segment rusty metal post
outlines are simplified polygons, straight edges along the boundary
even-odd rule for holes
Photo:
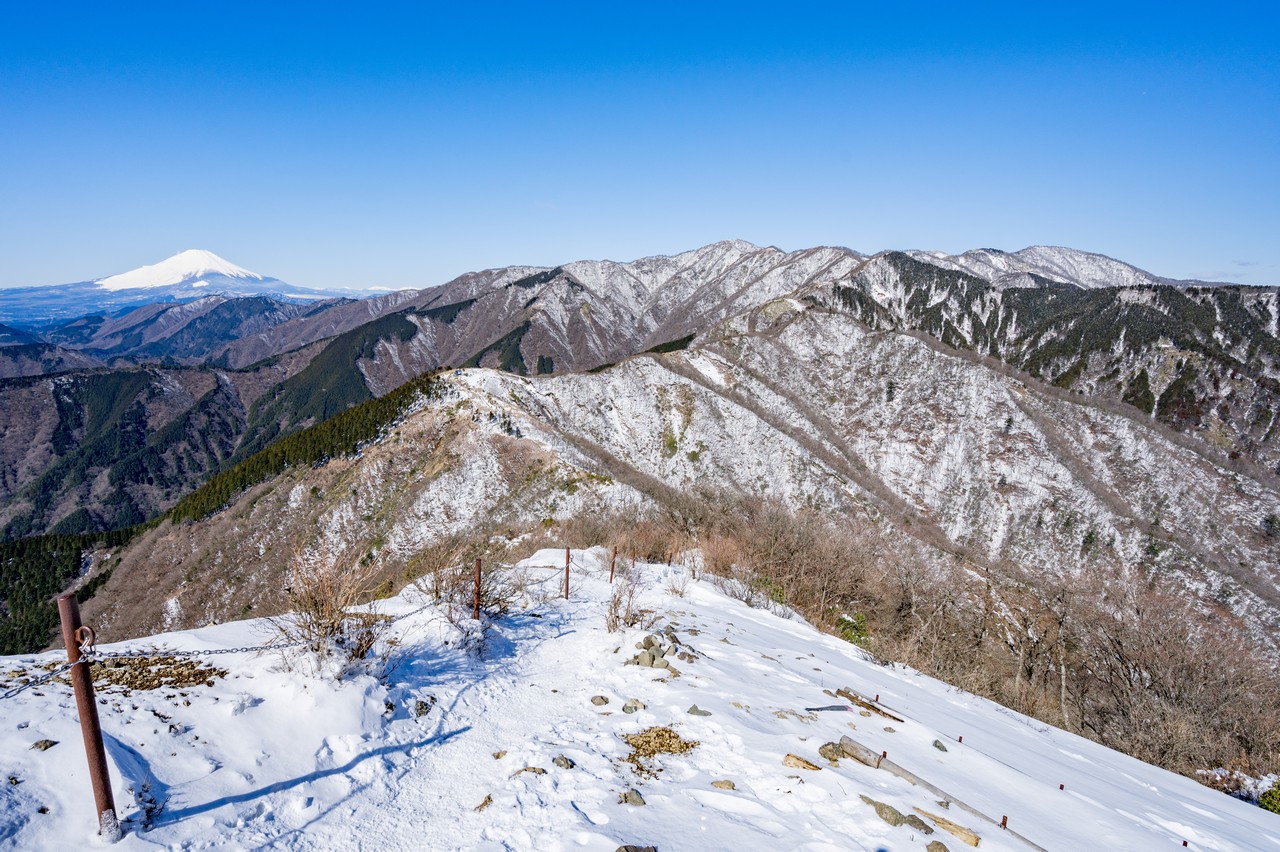
[[[1002,815],[1002,819],[1000,825],[1001,829],[1007,829],[1007,822],[1008,818],[1007,815]]]
[[[481,559],[476,557],[475,564],[474,589],[473,618],[478,621],[480,619],[481,599]]]
[[[570,560],[570,549],[566,547],[565,564],[564,593],[565,600],[569,599],[569,582]]]
[[[100,835],[111,843],[120,839],[121,831],[110,785],[110,781],[89,664],[73,665],[69,672],[75,696],[94,796]],[[76,663],[81,660],[80,642],[85,633],[92,637],[92,630],[82,628],[78,604],[73,592],[58,597],[57,601],[63,637],[69,662]]]
[[[613,548],[613,552],[611,560],[610,575],[610,584],[612,585],[614,581],[615,569],[618,549],[616,545]]]

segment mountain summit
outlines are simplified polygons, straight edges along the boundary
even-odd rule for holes
[[[152,288],[187,284],[193,286],[212,278],[260,282],[270,280],[265,276],[240,267],[206,250],[188,249],[157,263],[101,279],[95,282],[100,289],[112,291]]]

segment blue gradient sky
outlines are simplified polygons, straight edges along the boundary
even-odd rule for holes
[[[254,4],[96,4],[0,6],[0,286],[65,283],[118,273],[188,248],[206,248],[250,269],[311,286],[430,286],[475,268],[673,253],[730,236],[790,249],[833,243],[868,252],[888,248],[962,249],[1057,244],[1106,253],[1164,275],[1280,285],[1280,14],[1261,4],[1039,6],[1035,4],[728,4],[691,9],[666,3],[369,10],[314,3],[265,11]]]

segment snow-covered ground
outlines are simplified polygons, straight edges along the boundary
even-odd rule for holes
[[[563,551],[544,551],[521,565],[533,581],[527,604],[494,624],[486,657],[478,660],[459,646],[460,633],[413,589],[378,605],[380,612],[405,615],[393,626],[400,643],[385,682],[366,674],[335,683],[284,668],[278,652],[200,658],[228,672],[208,686],[98,693],[117,807],[128,821],[121,847],[201,848],[614,850],[622,844],[652,845],[661,850],[924,849],[931,840],[963,849],[959,836],[884,821],[862,795],[912,815],[916,807],[977,831],[982,849],[1033,849],[1011,831],[1049,850],[1120,849],[1280,849],[1280,817],[899,667],[877,665],[848,643],[726,596],[708,581],[688,581],[682,597],[670,590],[687,578],[684,567],[641,565],[642,606],[652,609],[653,626],[607,633],[608,553],[575,550],[571,600],[559,598]],[[101,846],[70,687],[56,682],[0,701],[0,845],[41,851]],[[263,622],[243,621],[104,648],[219,649],[261,644],[269,638]],[[938,794],[845,757],[832,766],[818,749],[845,734],[956,798],[948,808]],[[624,735],[667,725],[696,748],[639,760],[653,775],[637,774]],[[625,664],[645,636],[671,626],[681,646],[677,678],[665,670]],[[806,707],[848,706],[838,688],[873,698],[900,722],[861,709],[806,712]],[[61,658],[52,654],[0,659],[0,684],[14,685],[18,671]],[[961,802],[998,821],[1007,815],[1009,832],[971,814]],[[137,795],[143,790],[155,814],[146,828]],[[784,764],[788,753],[812,762],[813,769]],[[646,804],[618,801],[633,788]],[[636,713],[622,712],[630,698],[645,705]],[[58,743],[42,751],[31,746],[45,738]]]

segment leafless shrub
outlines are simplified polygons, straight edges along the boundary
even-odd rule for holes
[[[637,607],[637,599],[641,588],[639,571],[634,566],[626,564],[621,571],[615,572],[615,581],[612,587],[608,606],[605,616],[605,626],[609,633],[617,632],[625,627],[634,627],[645,621],[646,611]]]
[[[285,594],[292,612],[267,619],[279,641],[302,644],[315,658],[318,670],[340,677],[371,658],[384,642],[390,620],[384,615],[354,610],[369,600],[376,586],[377,568],[355,556],[338,557],[322,545],[317,549],[300,549],[294,553],[287,572]],[[285,651],[287,665],[297,659],[295,651]]]

